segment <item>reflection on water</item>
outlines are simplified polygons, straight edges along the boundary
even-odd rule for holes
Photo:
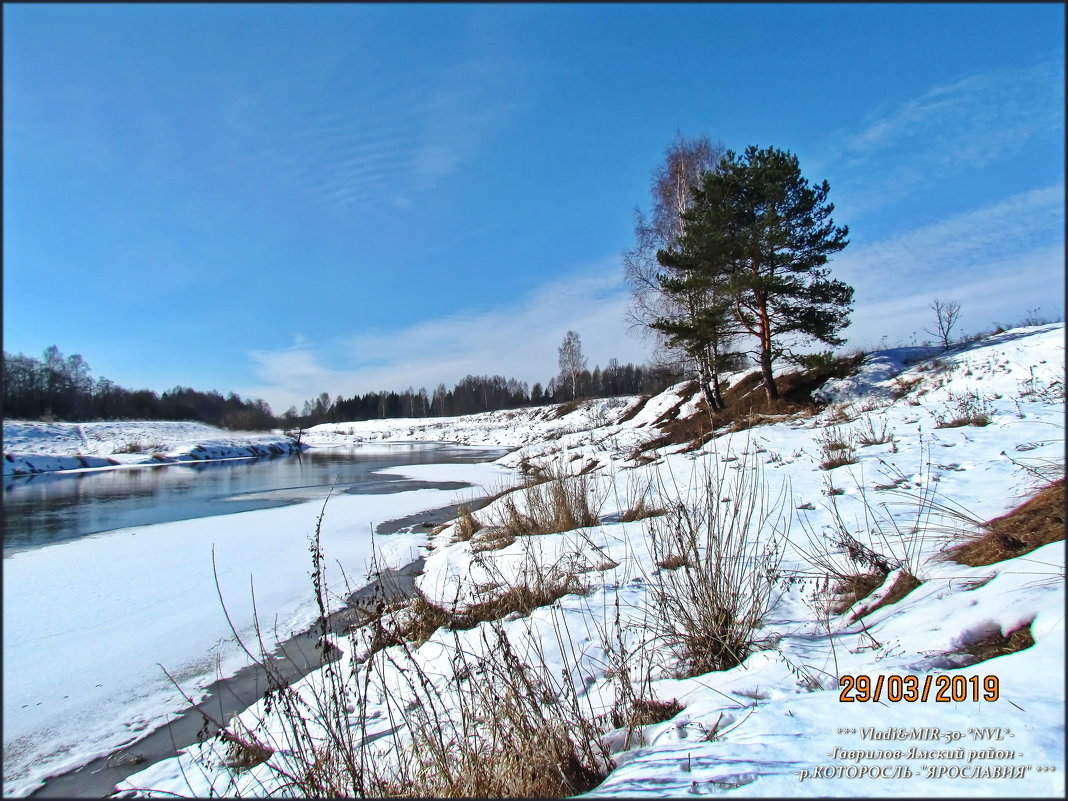
[[[323,497],[333,484],[335,492],[378,494],[435,486],[373,471],[404,464],[480,462],[493,457],[495,452],[416,444],[369,449],[357,447],[310,450],[300,454],[263,458],[131,467],[69,473],[47,473],[21,477],[5,477],[3,493],[4,555],[30,547],[37,547],[108,530],[274,507]],[[459,488],[454,482],[444,488]]]

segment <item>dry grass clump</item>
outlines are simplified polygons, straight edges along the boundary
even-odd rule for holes
[[[495,527],[501,531],[493,536],[499,540],[524,536],[533,536],[568,531],[579,528],[598,525],[600,520],[596,511],[591,505],[592,482],[588,474],[577,476],[556,478],[515,491],[506,495],[494,521]]]
[[[833,404],[829,410],[826,419],[827,424],[837,426],[854,421],[855,416],[846,411],[850,404]]]
[[[553,603],[563,597],[572,594],[583,595],[589,592],[590,587],[581,581],[575,573],[567,573],[549,569],[544,577],[540,575],[523,580],[490,599],[469,605],[454,618],[452,627],[459,629],[473,628],[483,622],[500,620],[513,614],[528,615],[536,609]]]
[[[892,397],[896,400],[903,398],[919,385],[923,380],[922,376],[907,377],[899,376],[894,379],[892,393]]]
[[[851,618],[851,622],[855,622],[860,619],[869,615],[879,609],[897,602],[902,599],[923,583],[905,569],[899,575],[885,596],[872,606],[854,614]]]
[[[661,490],[661,501],[670,508],[665,516],[650,519],[648,524],[653,558],[658,564],[680,562],[678,569],[660,571],[650,585],[655,635],[675,651],[690,677],[739,665],[757,647],[754,632],[777,598],[778,567],[782,554],[780,539],[789,527],[785,489],[771,502],[758,465],[750,466],[747,459],[723,463],[714,457],[704,461],[692,478],[695,501],[690,507],[679,502],[679,489]]]
[[[619,516],[619,521],[627,523],[665,514],[667,509],[651,504],[646,497],[642,496],[632,505],[622,512]]]
[[[835,615],[843,613],[868,596],[885,582],[886,574],[877,573],[858,573],[841,577],[836,582],[832,592],[834,596],[828,607],[829,612]]]
[[[383,647],[409,642],[418,645],[426,641],[441,627],[452,626],[455,621],[455,616],[431,601],[417,588],[415,598],[404,611],[401,621],[389,627],[381,626],[377,629],[382,632]]]
[[[822,458],[820,469],[828,470],[857,462],[854,436],[836,426],[831,426],[814,440],[821,450]]]
[[[581,407],[582,401],[579,399],[575,399],[564,403],[558,406],[553,413],[553,419],[559,419],[575,411]]]
[[[675,699],[668,701],[663,701],[643,699],[636,699],[630,702],[629,708],[624,711],[616,709],[612,713],[612,723],[617,728],[635,729],[642,726],[652,725],[669,720],[686,708]]]
[[[536,558],[531,549],[527,549],[522,566],[515,580],[509,580],[485,560],[475,559],[481,566],[490,568],[492,580],[476,589],[478,594],[489,598],[464,605],[455,602],[448,608],[433,602],[418,588],[414,600],[406,604],[396,605],[366,622],[373,634],[369,651],[374,652],[383,648],[403,643],[422,644],[441,628],[455,631],[470,630],[483,623],[497,621],[514,616],[527,616],[535,610],[552,604],[567,595],[586,595],[591,588],[579,578],[580,566],[574,558],[566,557],[546,565]]]
[[[1033,646],[1035,642],[1030,629],[1033,621],[1029,621],[1023,625],[1011,631],[1007,635],[997,630],[983,637],[966,642],[957,650],[948,653],[947,656],[963,656],[968,657],[964,661],[954,660],[958,667],[967,667],[990,659],[1024,650]]]
[[[876,430],[875,425],[869,416],[859,429],[856,435],[856,440],[859,445],[864,446],[869,446],[892,443],[894,439],[892,431],[889,430],[887,421],[884,420],[880,429]]]
[[[950,395],[953,405],[944,413],[936,416],[936,428],[951,428],[969,425],[976,426],[987,426],[991,421],[992,410],[989,401],[975,392],[969,392],[959,396]]]
[[[480,529],[477,536],[472,539],[471,549],[473,553],[502,549],[514,543],[517,538],[508,530],[498,526],[491,526]]]
[[[661,569],[668,570],[676,570],[683,567],[689,567],[690,565],[686,558],[680,554],[669,553],[658,559],[656,563]]]
[[[982,526],[983,534],[949,551],[948,556],[958,562],[972,566],[987,565],[1026,554],[1046,544],[1065,539],[1065,501],[1064,478],[1043,488],[1025,503],[1006,515],[990,520]]]
[[[146,443],[140,440],[131,440],[126,442],[119,448],[114,451],[115,453],[126,454],[134,454],[159,453],[165,450],[163,443]]]
[[[390,784],[408,797],[564,797],[589,791],[604,779],[610,762],[599,737],[602,731],[568,679],[559,679],[541,663],[520,653],[498,625],[482,629],[480,650],[491,658],[481,658],[458,644],[452,651],[450,668],[455,688],[446,699],[413,670],[407,689],[412,698],[403,724],[412,734],[411,746],[404,749]]]
[[[806,545],[794,541],[794,546],[816,570],[816,575],[824,584],[818,592],[829,615],[841,614],[854,607],[883,584],[893,571],[902,572],[881,602],[855,616],[855,620],[885,605],[898,601],[920,584],[921,562],[924,540],[938,527],[931,519],[934,512],[966,516],[965,510],[935,500],[927,490],[916,496],[909,494],[907,503],[913,506],[915,517],[911,524],[903,523],[887,510],[887,503],[873,504],[862,487],[858,487],[864,519],[847,521],[838,505],[836,494],[830,496],[831,532],[817,533],[801,518],[808,541]]]
[[[455,526],[455,539],[458,541],[470,541],[473,535],[482,528],[482,524],[475,519],[469,507],[465,504],[461,504],[457,510],[458,516]]]
[[[229,727],[220,729],[218,733],[219,739],[226,743],[225,756],[225,763],[228,768],[236,772],[247,770],[265,762],[274,754],[274,750],[258,740],[254,734],[241,724],[240,720],[235,716]]]

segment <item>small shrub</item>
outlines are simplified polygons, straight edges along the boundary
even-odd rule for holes
[[[685,674],[694,676],[739,665],[758,645],[754,633],[777,598],[778,566],[782,556],[781,539],[790,525],[785,486],[771,502],[759,468],[743,460],[736,471],[713,456],[705,460],[693,473],[695,502],[691,507],[679,503],[680,491],[661,488],[662,503],[670,508],[666,515],[648,520],[652,556],[659,565],[682,561],[677,569],[660,571],[651,585],[651,617],[655,622],[656,636],[676,652],[686,665]]]

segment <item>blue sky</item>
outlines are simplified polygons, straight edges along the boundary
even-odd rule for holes
[[[1061,4],[357,5],[28,5],[4,6],[4,350],[38,356],[49,345],[86,357],[94,375],[161,391],[178,384],[265,398],[278,413],[311,397],[454,383],[469,372],[546,382],[556,371],[557,347],[568,328],[579,331],[590,364],[646,360],[647,344],[625,324],[621,253],[633,244],[633,209],[649,207],[649,178],[675,134],[707,136],[739,151],[752,144],[792,150],[809,180],[830,182],[836,223],[849,225],[851,244],[831,262],[833,274],[857,287],[850,345],[923,339],[936,295],[961,301],[963,331],[1021,319],[1031,308],[1059,318],[1064,304],[1064,8]]]

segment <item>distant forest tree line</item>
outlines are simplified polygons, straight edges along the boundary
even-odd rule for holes
[[[621,365],[613,358],[603,370],[597,365],[593,371],[584,369],[566,383],[555,377],[544,387],[537,381],[528,389],[527,383],[499,376],[466,376],[449,391],[442,383],[432,392],[410,388],[402,392],[372,392],[345,399],[340,397],[333,400],[324,392],[317,400],[306,401],[300,414],[294,406],[285,413],[283,420],[286,425],[396,418],[455,416],[505,409],[552,404],[580,398],[606,397],[656,393],[684,379],[680,373],[667,368],[646,367],[630,364]]]
[[[191,420],[232,429],[261,430],[277,427],[278,423],[267,403],[258,399],[244,400],[233,392],[225,397],[216,391],[204,392],[179,386],[160,394],[148,389],[129,390],[104,377],[93,379],[88,365],[79,353],[65,358],[55,345],[44,350],[43,359],[4,353],[3,380],[3,413],[6,418],[77,422],[92,420],[136,419],[141,420]]]
[[[606,368],[584,369],[566,383],[555,377],[544,387],[498,376],[466,376],[450,390],[442,383],[432,392],[410,388],[402,392],[375,392],[333,399],[325,392],[305,402],[300,412],[293,406],[281,416],[274,415],[269,404],[259,399],[243,399],[236,393],[205,392],[179,386],[160,394],[148,389],[129,390],[104,377],[93,379],[88,364],[79,353],[65,358],[55,345],[46,349],[41,359],[4,352],[3,377],[3,416],[10,419],[80,422],[95,420],[192,420],[231,429],[254,430],[315,425],[319,423],[407,417],[453,416],[534,405],[542,405],[582,398],[655,393],[683,379],[680,374],[668,368],[653,368],[610,361]]]

